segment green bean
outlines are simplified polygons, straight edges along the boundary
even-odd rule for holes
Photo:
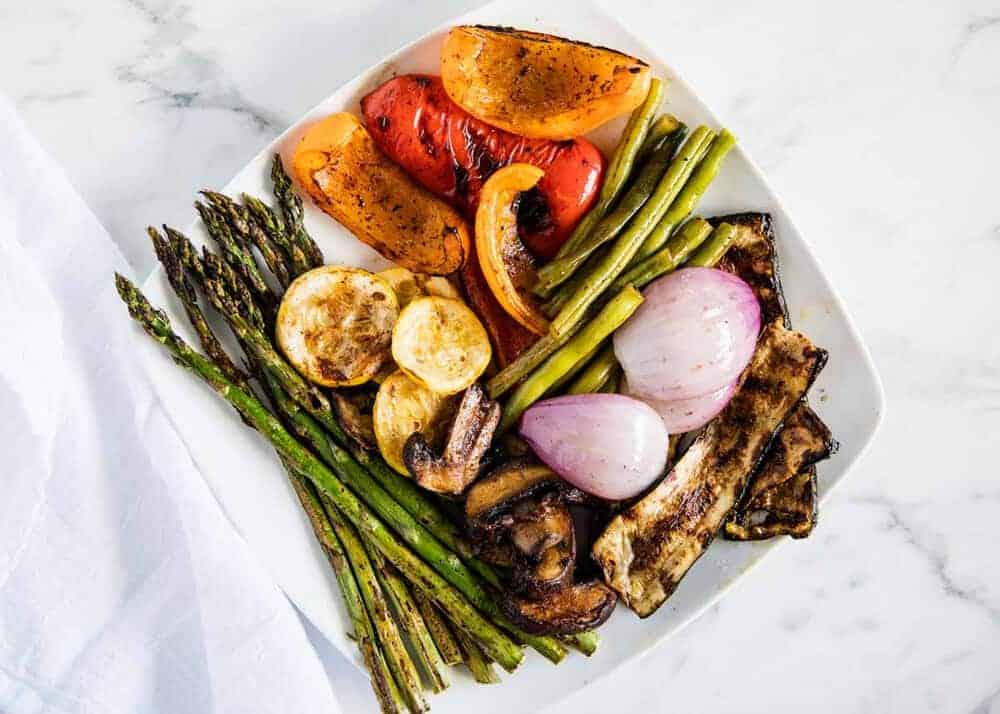
[[[616,280],[611,290],[630,284],[640,288],[667,272],[674,270],[707,239],[712,231],[712,225],[698,216],[690,220],[675,233],[660,250],[634,266]]]
[[[662,141],[611,212],[604,217],[574,251],[561,258],[552,260],[538,271],[538,281],[533,290],[538,296],[547,297],[560,285],[570,278],[591,254],[616,236],[654,193],[676,150],[684,137],[684,131],[680,130],[669,138]]]
[[[614,373],[618,366],[612,344],[608,341],[573,382],[567,391],[568,394],[584,394],[598,392]]]
[[[643,161],[667,135],[671,134],[677,130],[682,128],[686,128],[686,125],[674,116],[668,113],[659,116],[650,126],[646,139],[639,151],[636,160]]]
[[[581,359],[551,386],[544,396],[548,397],[557,395],[561,392],[563,387],[576,377],[579,373],[583,371],[600,350],[601,345],[598,345]]]
[[[616,364],[615,367],[608,376],[606,380],[597,391],[600,393],[616,394],[620,392],[622,373],[621,368]]]
[[[550,333],[541,337],[514,361],[490,379],[487,385],[491,398],[495,399],[507,392],[530,373],[546,359],[569,340],[569,335],[554,335]]]
[[[562,375],[607,338],[639,307],[643,299],[640,293],[631,286],[627,286],[604,306],[599,313],[564,345],[548,358],[542,366],[521,383],[505,404],[499,432],[503,433],[517,421],[526,409],[541,397]]]
[[[653,195],[636,215],[611,247],[607,254],[581,284],[550,323],[550,332],[558,335],[572,332],[584,317],[589,306],[594,303],[631,261],[651,230],[667,211],[686,183],[694,168],[694,158],[712,137],[712,131],[703,126],[695,130],[672,162]]]
[[[653,77],[645,101],[634,110],[623,132],[623,138],[619,143],[608,167],[598,199],[594,206],[580,222],[557,253],[555,258],[560,258],[573,252],[605,214],[624,187],[630,173],[637,154],[647,136],[652,118],[662,99],[663,87],[659,79]]]
[[[722,129],[708,147],[691,176],[656,228],[639,249],[634,260],[638,262],[655,253],[664,243],[674,227],[678,225],[693,211],[701,197],[717,174],[726,155],[736,144],[736,137],[726,129]]]
[[[736,238],[736,228],[728,223],[720,223],[712,232],[707,239],[690,257],[683,265],[688,266],[711,267],[717,264]]]

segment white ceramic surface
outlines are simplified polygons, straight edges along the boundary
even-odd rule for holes
[[[347,622],[330,573],[270,451],[213,396],[156,353],[147,363],[161,389],[161,397],[221,504],[294,603],[341,650],[358,663],[356,649],[345,636]],[[751,209],[770,212],[774,216],[786,292],[795,325],[832,353],[829,364],[813,388],[813,401],[843,446],[837,456],[819,467],[822,498],[840,481],[873,437],[884,408],[881,387],[867,351],[807,245],[760,174],[741,149],[734,152],[698,208],[703,216]],[[473,706],[481,712],[514,712],[527,701],[539,706],[569,694],[582,683],[618,667],[669,636],[716,600],[766,553],[784,541],[744,544],[717,541],[687,576],[675,594],[652,618],[641,621],[622,606],[603,629],[604,642],[596,658],[570,657],[556,669],[533,653],[507,684],[496,688],[476,687],[466,677],[436,702],[436,711],[461,711]],[[531,3],[501,1],[458,20],[462,22],[503,23],[551,32],[620,49],[648,60],[667,83],[665,108],[691,124],[719,122],[681,79],[651,51],[594,6],[575,2],[572,12],[553,4],[540,11]],[[441,30],[408,46],[338,90],[253,159],[223,190],[268,196],[267,167],[273,150],[288,155],[304,128],[314,119],[335,111],[358,111],[358,99],[396,72],[436,72]],[[323,248],[328,261],[373,268],[386,263],[311,205],[306,214],[307,227]],[[180,315],[160,272],[154,273],[145,286],[152,301],[170,305],[175,316]],[[612,146],[620,121],[592,137],[606,149]],[[198,225],[189,232],[200,236]]]

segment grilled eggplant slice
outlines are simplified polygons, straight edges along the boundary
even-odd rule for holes
[[[566,586],[537,601],[527,600],[508,592],[500,602],[506,613],[520,628],[529,633],[543,635],[570,635],[596,628],[605,622],[614,610],[617,600],[614,591],[598,580],[594,580]]]
[[[501,415],[500,404],[488,399],[485,392],[480,385],[474,384],[466,389],[449,431],[442,455],[438,457],[422,433],[414,433],[408,438],[403,451],[404,462],[417,483],[424,488],[438,493],[460,495],[478,475],[483,458],[489,448]]]
[[[733,243],[719,263],[718,267],[739,276],[752,288],[761,306],[761,325],[767,325],[780,318],[785,327],[791,327],[788,317],[788,312],[780,281],[780,267],[775,246],[775,239],[771,216],[764,213],[742,213],[710,219],[714,225],[725,222],[734,226],[737,230]]]
[[[533,599],[540,599],[570,582],[573,575],[576,556],[575,530],[572,515],[557,493],[551,493],[540,499],[531,499],[520,501],[510,515],[509,538],[518,555],[511,586],[514,591]]]
[[[815,469],[810,469],[811,475],[790,468],[777,448],[775,440],[757,471],[752,477],[745,496],[731,514],[725,530],[726,537],[739,540],[762,539],[787,534],[799,538],[807,536],[814,525],[817,500]],[[791,328],[787,307],[781,286],[779,265],[771,216],[761,213],[744,213],[712,219],[712,223],[727,222],[737,227],[737,234],[732,246],[719,266],[739,276],[752,287],[760,303],[765,324],[776,319],[782,319],[785,326]],[[808,438],[817,444],[828,442],[833,445],[829,429],[812,411],[806,422],[812,431]],[[765,474],[771,474],[772,483],[760,486],[757,482]],[[828,457],[833,450],[827,448],[826,453],[812,460],[813,464]],[[764,509],[765,501],[775,507]],[[781,511],[775,510],[780,502]]]
[[[805,336],[785,328],[779,320],[766,327],[734,397],[720,415],[708,425],[658,486],[626,511],[615,516],[593,546],[592,554],[604,573],[605,581],[621,596],[627,605],[643,618],[651,614],[669,597],[688,570],[707,548],[742,493],[776,431],[799,402],[826,361],[826,352],[813,345]]]
[[[725,525],[725,537],[738,540],[757,540],[787,533],[796,537],[804,537],[809,534],[815,521],[815,463],[828,457],[836,445],[828,428],[805,403],[800,403],[788,418],[781,432],[776,436],[760,466],[753,476],[737,507]]]

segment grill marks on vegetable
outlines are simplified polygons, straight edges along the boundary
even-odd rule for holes
[[[605,579],[640,617],[650,615],[669,596],[694,562],[701,556],[740,496],[772,437],[807,390],[826,361],[826,353],[812,344],[804,335],[786,329],[779,321],[765,328],[739,390],[724,411],[708,425],[661,483],[624,513],[615,517],[593,546],[592,553],[604,572]]]

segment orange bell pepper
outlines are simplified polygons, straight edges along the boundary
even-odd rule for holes
[[[493,173],[483,187],[476,215],[475,226],[476,251],[481,269],[488,285],[502,308],[519,323],[535,334],[542,335],[548,331],[548,322],[541,312],[530,290],[537,279],[534,259],[521,242],[517,228],[517,201],[520,194],[533,188],[545,173],[540,168],[524,163],[513,163]]]

